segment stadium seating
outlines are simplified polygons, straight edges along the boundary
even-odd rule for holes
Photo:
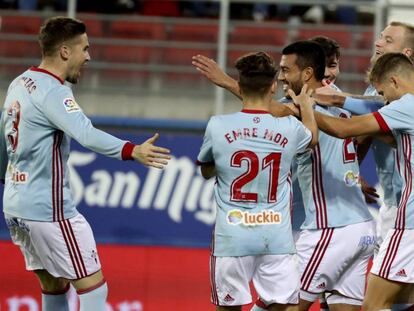
[[[168,34],[168,39],[174,41],[182,41],[203,42],[207,42],[216,43],[218,36],[218,25],[190,24],[174,24],[170,26]]]
[[[107,35],[117,38],[144,39],[155,40],[161,40],[165,38],[165,29],[164,24],[155,22],[142,22],[124,21],[121,20],[117,21],[112,21],[112,22],[109,28],[109,32]]]
[[[37,34],[41,25],[43,21],[40,17],[28,16],[10,16],[4,15],[6,16],[1,16],[1,22],[0,33],[8,33],[29,34]]]
[[[339,44],[341,48],[349,48],[353,46],[353,34],[351,31],[347,30],[337,30],[331,29],[333,30],[323,29],[310,29],[304,28],[299,30],[298,35],[298,40],[306,40],[311,38],[315,36],[325,36],[333,39],[336,40]]]
[[[265,27],[257,28],[259,27],[239,26],[235,26],[230,30],[229,37],[229,43],[240,44],[265,45],[277,46],[281,46],[285,45],[287,37],[287,30],[282,28],[278,28],[274,27],[270,28]]]

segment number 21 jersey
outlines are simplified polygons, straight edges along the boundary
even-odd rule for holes
[[[290,211],[291,196],[290,169],[292,160],[296,153],[305,151],[311,140],[311,133],[294,117],[275,118],[265,111],[255,110],[243,110],[237,113],[212,117],[208,123],[203,142],[198,158],[199,163],[214,163],[217,174],[217,181],[215,187],[215,195],[217,206],[217,213],[213,239],[213,255],[218,256],[239,256],[269,254],[281,254],[294,253],[295,249],[292,234]]]

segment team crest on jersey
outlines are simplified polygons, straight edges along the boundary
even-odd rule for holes
[[[249,226],[266,225],[281,224],[281,214],[277,212],[270,210],[266,210],[256,213],[246,212],[234,209],[227,213],[227,220],[228,224],[233,225],[244,225]]]
[[[347,171],[344,176],[344,181],[346,185],[346,186],[351,187],[359,183],[359,175],[354,173],[353,171]]]
[[[68,113],[76,112],[81,110],[79,106],[73,98],[65,98],[63,102],[65,109]]]

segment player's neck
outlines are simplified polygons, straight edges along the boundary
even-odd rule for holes
[[[66,79],[66,70],[67,69],[63,68],[62,64],[58,64],[57,62],[52,59],[46,58],[44,58],[38,68],[48,71],[58,77],[63,81],[67,80]]]
[[[257,100],[253,100],[249,99],[251,100],[244,100],[243,103],[243,109],[248,110],[256,110],[269,111],[270,109],[270,103],[262,100],[263,99]]]

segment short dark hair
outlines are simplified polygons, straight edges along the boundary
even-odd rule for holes
[[[250,53],[241,57],[236,61],[235,66],[239,73],[239,85],[243,93],[248,96],[264,96],[269,90],[276,78],[277,70],[277,66],[273,58],[268,54],[264,52],[258,52],[256,53]]]
[[[78,36],[86,33],[86,27],[84,23],[76,19],[65,17],[59,16],[47,19],[40,29],[38,39],[43,56],[52,56],[63,42],[73,39]]]
[[[338,60],[340,56],[340,46],[337,41],[331,38],[324,36],[316,36],[309,39],[309,40],[317,43],[320,44],[325,54],[326,58],[327,61],[332,60],[335,56]]]
[[[409,57],[404,54],[400,53],[387,53],[380,56],[369,73],[369,80],[371,84],[384,82],[390,74],[395,73],[399,73],[409,71],[414,71],[413,63]]]
[[[322,48],[318,43],[310,41],[297,41],[285,47],[282,51],[282,55],[288,55],[295,54],[297,57],[296,64],[301,71],[309,67],[313,69],[315,78],[318,81],[322,81],[324,77],[325,67],[326,65],[325,54]]]

